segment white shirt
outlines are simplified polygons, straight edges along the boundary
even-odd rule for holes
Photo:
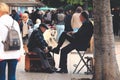
[[[21,47],[20,50],[12,51],[4,51],[4,46],[2,42],[1,41],[5,41],[7,36],[8,29],[5,27],[8,26],[10,28],[12,26],[13,20],[11,16],[7,15],[4,15],[0,17],[0,55],[0,59],[19,59],[22,54],[23,56],[24,51],[22,41],[22,37],[21,36],[19,27],[18,23],[14,20],[14,28],[18,31],[21,43]]]
[[[27,22],[25,22],[27,23],[23,22],[23,37],[25,37],[28,33],[28,27]]]

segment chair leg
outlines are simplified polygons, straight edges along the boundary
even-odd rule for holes
[[[92,73],[92,71],[87,64],[83,58],[83,57],[79,51],[78,52],[78,53],[80,57],[84,64],[91,73]],[[85,53],[84,52],[84,54],[85,54]]]
[[[78,68],[78,67],[80,64],[82,60],[81,58],[73,72],[74,74]],[[84,57],[85,53],[83,53],[82,57]]]
[[[85,65],[84,65],[78,70],[77,74],[78,73],[83,69]]]

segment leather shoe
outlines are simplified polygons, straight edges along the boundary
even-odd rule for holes
[[[66,69],[62,69],[58,71],[55,72],[60,73],[68,73],[68,70]]]

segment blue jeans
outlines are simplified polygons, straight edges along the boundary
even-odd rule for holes
[[[18,60],[14,59],[10,59],[12,60],[6,60],[0,61],[0,80],[6,80],[6,66],[8,63],[8,80],[16,80],[16,75],[15,77],[16,72],[16,68]]]
[[[60,35],[61,37],[62,32],[64,32],[65,26],[63,25],[56,25],[57,35],[56,39],[58,42]]]

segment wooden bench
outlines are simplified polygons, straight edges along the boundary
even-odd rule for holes
[[[33,67],[34,65],[30,62],[38,62],[37,66],[38,64],[39,66],[40,69],[42,67],[39,65],[40,63],[40,57],[38,55],[34,55],[30,53],[28,54],[26,54],[25,57],[25,70],[26,72],[35,71],[36,72],[41,71],[36,68],[38,67]]]

